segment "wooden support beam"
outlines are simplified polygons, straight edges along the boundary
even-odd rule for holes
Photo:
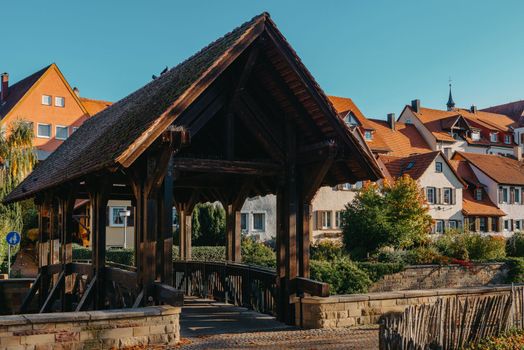
[[[85,311],[88,309],[94,298],[95,291],[95,287],[97,284],[97,275],[95,274],[89,283],[77,306],[75,310],[76,312],[81,311]]]
[[[326,155],[322,162],[315,167],[311,174],[307,174],[310,176],[303,176],[303,195],[305,203],[310,203],[331,167],[335,158],[336,154],[336,147],[334,143],[329,147]]]
[[[39,272],[29,291],[27,295],[25,296],[20,308],[19,313],[22,314],[27,313],[30,306],[36,294],[39,289],[41,284],[42,274],[40,273]]]
[[[157,236],[157,277],[161,282],[169,285],[173,285],[173,266],[172,262],[173,240],[173,208],[174,204],[173,193],[173,158],[171,155],[162,186],[159,191],[158,202],[158,206],[159,222]]]
[[[155,299],[160,303],[169,305],[182,307],[184,304],[184,295],[182,291],[174,288],[170,285],[167,285],[162,283],[154,282],[154,289]]]
[[[72,264],[72,249],[74,226],[73,212],[76,198],[76,187],[68,187],[63,190],[62,194],[59,198],[60,225],[61,236],[60,253],[61,257],[62,270],[65,274],[63,288],[60,293],[60,297],[62,305],[62,311],[71,311],[72,303],[72,294],[74,286],[74,277],[67,268],[68,264]]]
[[[281,171],[281,167],[278,163],[270,162],[242,161],[236,160],[203,159],[201,158],[187,158],[175,157],[173,163],[174,170],[193,172],[207,172],[227,174],[258,175],[256,176],[273,176],[279,174]]]
[[[64,271],[62,271],[59,276],[57,281],[53,287],[51,291],[47,297],[44,303],[40,309],[39,313],[44,313],[49,311],[50,310],[53,303],[58,296],[59,296],[60,290],[65,280],[65,276]]]

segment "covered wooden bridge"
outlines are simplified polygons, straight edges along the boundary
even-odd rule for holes
[[[191,213],[196,203],[220,201],[227,212],[227,261],[240,263],[240,208],[247,197],[273,193],[277,195],[277,269],[274,281],[269,281],[271,292],[258,297],[275,299],[273,309],[283,321],[292,322],[293,312],[288,298],[297,292],[326,293],[324,286],[309,280],[310,202],[319,187],[380,177],[380,171],[358,131],[346,128],[323,92],[268,15],[263,13],[203,49],[185,61],[89,120],[31,174],[6,199],[11,202],[34,197],[39,209],[39,278],[23,306],[28,307],[37,294],[40,312],[47,312],[59,303],[61,310],[75,310],[138,306],[147,304],[176,302],[178,297],[173,286],[191,292],[192,286],[182,280],[190,265],[173,266],[172,206],[178,209],[180,224],[180,257],[183,262],[191,258]],[[135,212],[135,267],[131,271],[106,263],[106,206],[109,199],[131,199]],[[77,199],[89,199],[92,209],[91,222],[92,264],[72,263],[72,208]],[[215,265],[209,263],[191,276],[192,281],[213,272],[214,280],[206,279],[207,285],[225,291],[227,286],[242,283],[234,273],[224,278],[225,265],[250,274],[250,285],[262,271],[235,264]],[[250,288],[245,282],[235,288],[239,294]],[[253,296],[244,294],[242,303],[247,304]]]

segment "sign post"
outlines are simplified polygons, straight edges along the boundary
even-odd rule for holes
[[[13,245],[13,247],[19,244],[21,239],[21,237],[19,233],[15,231],[12,231],[7,234],[6,239],[6,240],[8,244],[8,278],[10,278],[11,266],[11,248]]]

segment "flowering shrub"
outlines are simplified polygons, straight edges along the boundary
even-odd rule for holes
[[[524,348],[524,330],[512,330],[498,336],[485,339],[482,340],[478,343],[469,347],[468,350],[518,350]]]

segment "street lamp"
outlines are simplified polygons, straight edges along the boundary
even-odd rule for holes
[[[124,249],[127,249],[127,219],[131,214],[130,210],[122,210],[119,212],[119,216],[124,219],[124,244],[123,242]]]

